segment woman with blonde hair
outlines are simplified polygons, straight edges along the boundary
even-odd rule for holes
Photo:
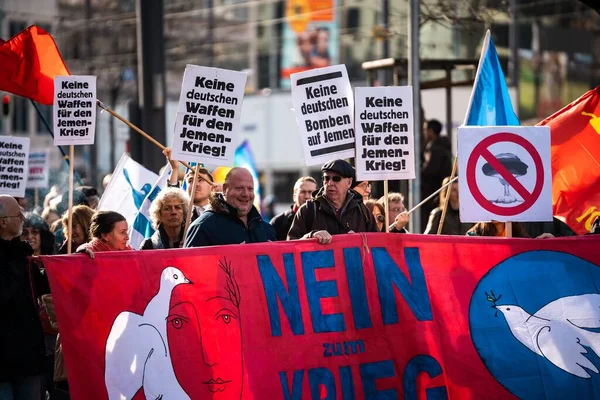
[[[151,204],[150,211],[151,222],[156,231],[150,238],[146,238],[139,249],[143,250],[178,248],[182,246],[184,229],[187,213],[187,207],[189,203],[189,197],[186,192],[181,189],[175,188],[168,188],[161,191]]]
[[[68,229],[68,211],[64,213],[62,220],[63,232],[65,239],[58,252],[58,254],[67,254],[67,246],[68,240],[72,240],[72,248],[73,252],[80,246],[90,240],[90,235],[89,231],[91,223],[91,220],[94,214],[94,210],[85,205],[78,205],[72,208],[72,234]]]

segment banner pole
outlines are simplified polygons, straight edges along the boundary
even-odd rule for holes
[[[512,230],[512,222],[505,222],[505,237],[507,238],[511,238],[513,237]]]
[[[110,115],[124,123],[129,127],[144,137],[162,150],[164,150],[166,147],[142,130],[111,109],[107,106],[101,101],[97,99],[97,104],[102,110],[107,111]],[[179,160],[180,163],[189,169],[194,169],[187,162]]]
[[[40,119],[50,135],[54,140],[54,135],[52,130],[45,117],[41,112],[37,103],[34,101],[30,99],[31,104],[33,105]],[[70,160],[61,146],[57,146],[63,157],[63,158],[69,167],[70,165]],[[79,185],[83,185],[83,184],[78,174],[74,176],[77,180]]]
[[[389,234],[390,228],[389,219],[389,203],[388,196],[389,192],[388,183],[388,179],[384,180],[384,197],[385,217],[385,232]]]
[[[39,205],[39,190],[36,186],[36,188],[34,188],[34,209],[37,209]]]
[[[69,165],[69,183],[68,206],[68,227],[69,237],[67,243],[67,254],[72,254],[72,238],[73,234],[72,225],[72,220],[73,198],[73,186],[74,166],[72,161]],[[74,160],[74,146],[72,143],[69,147],[69,154],[70,160]]]
[[[194,205],[194,200],[199,171],[200,165],[198,162],[195,167],[195,169],[193,183],[190,200],[188,207],[185,224],[183,236],[185,239],[186,234],[191,222],[191,216],[193,211]]]
[[[442,230],[449,202],[449,199],[451,191],[451,185],[449,185],[447,190],[441,217],[439,223],[437,233],[437,235],[441,235]],[[453,182],[457,171],[457,166],[458,156],[455,156],[453,166],[450,178],[452,183]]]
[[[458,177],[455,177],[447,183],[445,184],[436,191],[426,198],[422,200],[422,201],[407,212],[409,215],[424,204],[435,196],[445,188],[453,183],[458,180]],[[395,224],[395,221],[390,227],[390,229],[394,228]]]

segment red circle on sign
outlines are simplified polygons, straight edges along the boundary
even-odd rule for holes
[[[473,197],[484,209],[497,215],[506,216],[513,216],[522,213],[531,207],[540,196],[544,183],[543,163],[539,154],[533,145],[528,141],[522,137],[512,133],[503,132],[495,134],[484,139],[475,146],[467,162],[466,169],[466,178],[468,187]],[[489,162],[483,154],[491,155],[488,149],[492,145],[500,142],[511,142],[520,145],[529,153],[533,160],[536,168],[536,182],[533,191],[530,193],[519,183],[522,188],[520,194],[524,201],[520,204],[513,207],[504,207],[498,206],[490,202],[480,191],[476,181],[476,165],[480,156]],[[512,178],[507,178],[497,170],[505,180],[517,180],[511,175]],[[523,196],[522,191],[526,191],[529,195]]]

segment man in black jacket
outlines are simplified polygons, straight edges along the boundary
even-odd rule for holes
[[[210,203],[210,208],[191,224],[185,238],[184,248],[232,244],[268,242],[266,241],[276,241],[275,232],[272,226],[263,220],[260,214],[253,204],[255,198],[253,177],[247,169],[237,167],[232,169],[227,175],[223,187],[223,195],[219,194],[212,197]]]
[[[23,214],[16,200],[12,196],[0,195],[0,316],[1,320],[0,337],[0,399],[29,400],[42,400],[45,396],[45,344],[37,306],[37,297],[48,292],[48,286],[36,266],[30,268],[26,258],[34,253],[29,244],[20,240],[24,218]]]
[[[292,223],[294,216],[297,211],[307,200],[311,198],[312,193],[317,189],[317,184],[314,178],[307,176],[303,176],[296,181],[293,191],[293,199],[294,203],[289,210],[277,215],[271,219],[270,223],[275,229],[277,240],[285,241]]]

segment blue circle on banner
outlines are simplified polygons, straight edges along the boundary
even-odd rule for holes
[[[563,399],[568,398],[589,399],[600,398],[600,384],[600,367],[600,267],[570,254],[552,251],[530,251],[509,258],[492,268],[478,283],[470,301],[469,312],[469,322],[472,341],[481,359],[493,377],[511,393],[522,399]]]

